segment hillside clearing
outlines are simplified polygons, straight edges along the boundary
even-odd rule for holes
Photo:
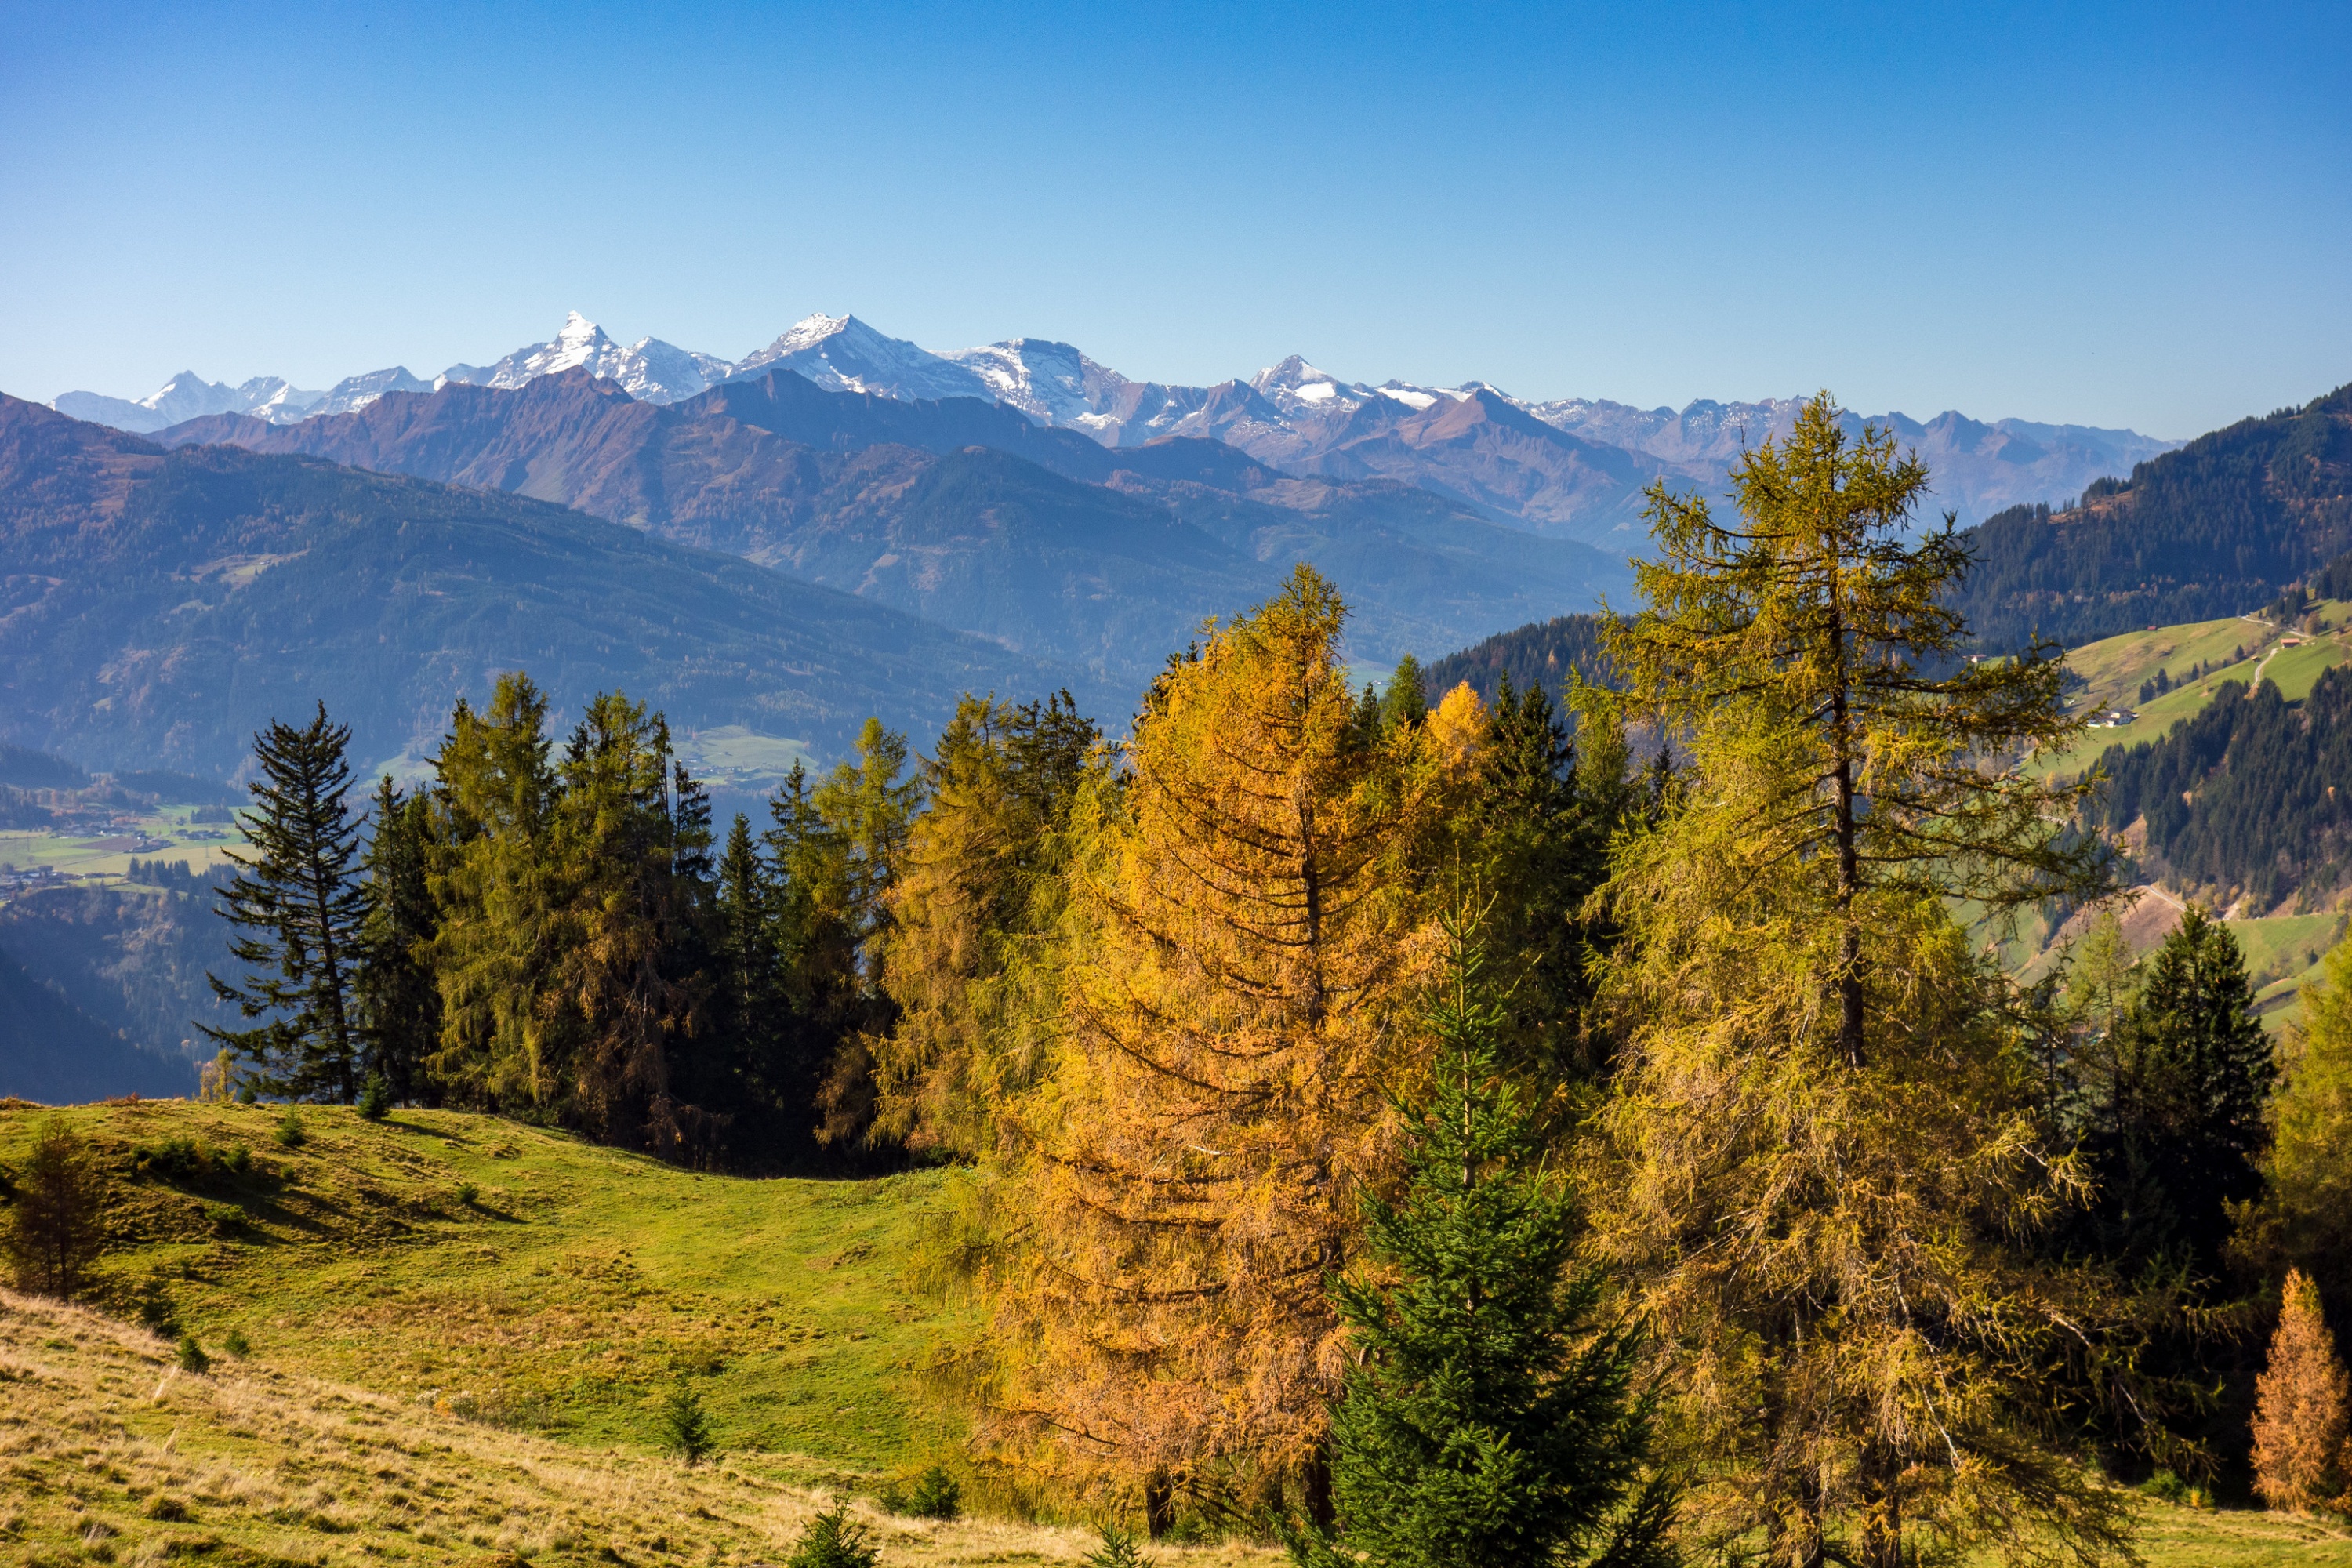
[[[526,1561],[730,1564],[778,1559],[827,1497],[772,1457],[730,1453],[696,1468],[643,1451],[581,1447],[474,1423],[403,1400],[280,1369],[266,1354],[248,1363],[224,1357],[206,1376],[178,1371],[168,1345],[137,1329],[76,1309],[0,1291],[0,1473],[6,1477],[0,1540],[22,1552],[9,1561],[153,1563],[179,1558],[263,1568],[410,1561],[515,1565]],[[1092,1543],[1087,1532],[973,1519],[942,1522],[896,1518],[856,1507],[891,1564],[1076,1563]],[[1241,1548],[1167,1551],[1170,1567],[1270,1561],[1270,1554]]]

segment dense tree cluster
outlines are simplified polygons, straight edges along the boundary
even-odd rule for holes
[[[2146,855],[2155,868],[2189,885],[2230,894],[2242,890],[2265,910],[2299,890],[2324,892],[2341,883],[2352,847],[2352,671],[2338,668],[2324,672],[2307,699],[2290,704],[2268,680],[2251,691],[2240,680],[2221,683],[2210,704],[2159,740],[2108,749],[2098,763],[2108,788],[2095,820],[2117,833],[2144,821]]]

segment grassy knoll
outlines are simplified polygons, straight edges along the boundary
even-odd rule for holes
[[[280,1109],[171,1101],[44,1109],[0,1105],[0,1166],[16,1166],[37,1126],[60,1113],[98,1147],[120,1184],[104,1279],[112,1316],[0,1293],[0,1564],[200,1560],[225,1564],[774,1563],[803,1521],[837,1489],[865,1494],[937,1458],[954,1464],[961,1427],[915,1387],[914,1370],[974,1321],[920,1285],[917,1262],[955,1195],[947,1172],[856,1182],[749,1181],[695,1174],[542,1131],[457,1112],[404,1111],[375,1126],[341,1109],[304,1108],[300,1144],[279,1144]],[[2321,1526],[2260,1515],[2200,1513],[2147,1503],[2148,1559],[2163,1565],[2352,1564],[2352,1538]],[[1075,1563],[1092,1543],[1085,1532],[994,1519],[940,1523],[888,1517],[859,1503],[890,1564]],[[682,1380],[702,1391],[722,1452],[692,1470],[659,1452],[654,1408]],[[215,1361],[208,1375],[177,1371],[173,1345],[126,1319],[139,1295],[159,1289]],[[1276,1563],[1276,1552],[1239,1544],[1153,1550],[1164,1568]],[[226,1352],[233,1331],[250,1343],[247,1357]]]
[[[221,1359],[205,1376],[179,1371],[166,1344],[137,1329],[88,1311],[0,1292],[0,1561],[28,1564],[190,1561],[248,1568],[286,1568],[409,1562],[521,1568],[525,1563],[740,1563],[777,1561],[827,1494],[772,1456],[730,1453],[693,1468],[646,1451],[565,1443],[460,1418],[427,1405],[293,1371],[293,1352]],[[889,1564],[1074,1563],[1090,1544],[1083,1532],[982,1519],[940,1522],[893,1518],[857,1507]],[[1161,1552],[1171,1568],[1267,1561],[1270,1554],[1235,1547]]]
[[[926,1299],[904,1279],[948,1179],[934,1172],[863,1182],[755,1182],[695,1174],[547,1131],[454,1112],[404,1111],[373,1127],[347,1109],[303,1108],[304,1142],[278,1144],[279,1109],[170,1100],[77,1108],[64,1114],[104,1151],[121,1184],[107,1284],[119,1301],[156,1280],[186,1326],[209,1346],[239,1331],[272,1363],[511,1426],[593,1444],[650,1442],[656,1405],[680,1380],[700,1388],[725,1445],[793,1453],[849,1472],[887,1471],[953,1442],[954,1433],[924,1427],[901,1391],[901,1374],[959,1323],[958,1313]],[[0,1162],[14,1163],[41,1112],[0,1111]],[[191,1140],[215,1154],[175,1174],[135,1154]],[[253,1158],[242,1175],[217,1162],[238,1146]]]

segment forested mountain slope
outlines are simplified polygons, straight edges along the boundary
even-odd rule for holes
[[[1214,441],[1181,439],[1113,451],[1074,431],[1041,428],[1010,407],[963,398],[920,402],[824,389],[788,371],[729,384],[668,406],[631,401],[615,384],[575,369],[510,390],[450,385],[430,395],[387,395],[358,412],[281,426],[236,416],[209,416],[163,433],[165,445],[222,442],[550,500],[680,542],[729,552],[1138,687],[1204,616],[1230,615],[1267,595],[1287,567],[1303,559],[1345,584],[1357,611],[1352,631],[1361,658],[1388,663],[1410,649],[1449,647],[1541,614],[1591,604],[1626,577],[1614,557],[1568,541],[1538,539],[1406,482],[1291,477]]]
[[[254,731],[273,715],[298,717],[321,698],[352,728],[363,763],[434,744],[457,696],[485,694],[496,671],[527,668],[568,711],[602,689],[620,688],[689,726],[740,725],[836,753],[869,713],[918,734],[934,734],[965,689],[1034,695],[1067,683],[1104,711],[1127,700],[1075,672],[731,557],[688,549],[546,503],[217,446],[174,452],[11,398],[0,400],[0,733],[100,768],[175,767],[219,777],[240,765]]]
[[[1573,670],[1591,682],[1606,684],[1606,661],[1600,640],[1601,616],[1570,615],[1503,632],[1424,666],[1424,679],[1433,701],[1465,680],[1490,704],[1506,675],[1516,691],[1541,689],[1557,702]]]
[[[2269,679],[2250,689],[2242,680],[2223,683],[2205,707],[2158,741],[2111,748],[2099,761],[2109,783],[2101,814],[2105,826],[2136,833],[2151,870],[2227,900],[2242,892],[2260,913],[2297,894],[2315,901],[2340,889],[2352,864],[2352,671],[2339,666],[2322,673],[2305,699],[2294,703]]]
[[[195,1087],[196,1070],[191,1063],[142,1048],[104,1026],[63,992],[29,973],[12,952],[5,932],[0,932],[0,1094],[54,1104],[133,1093],[160,1097],[190,1093]]]
[[[2095,483],[2071,510],[2018,507],[1990,519],[1969,535],[1979,563],[1961,590],[1958,605],[1985,645],[2006,649],[2040,636],[2074,647],[2136,627],[2189,622],[2258,610],[2284,588],[2352,546],[2352,384],[2305,405],[2243,421],[2137,466],[2128,481]]]

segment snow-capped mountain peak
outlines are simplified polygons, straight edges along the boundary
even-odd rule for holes
[[[488,368],[457,363],[446,370],[435,385],[455,383],[512,390],[545,375],[583,367],[593,375],[616,382],[635,399],[666,404],[694,395],[727,375],[734,367],[712,356],[693,353],[648,336],[625,349],[583,314],[573,310],[552,340],[515,351]]]
[[[829,389],[901,398],[995,397],[987,381],[969,367],[907,341],[887,337],[854,317],[816,313],[801,320],[764,348],[745,358],[733,371],[738,377],[780,369],[793,371]]]

